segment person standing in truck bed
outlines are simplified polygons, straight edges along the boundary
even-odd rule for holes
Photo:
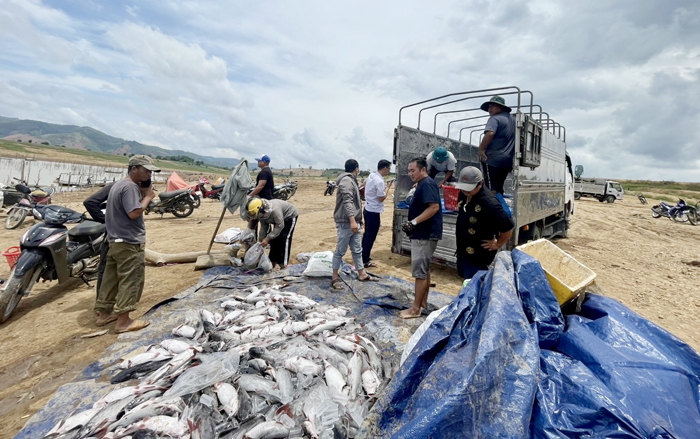
[[[505,100],[500,96],[496,95],[479,107],[490,114],[484,132],[484,137],[479,147],[479,152],[484,178],[484,185],[496,193],[504,194],[504,183],[509,173],[512,169],[515,149],[515,119],[511,112],[511,108],[505,105]]]

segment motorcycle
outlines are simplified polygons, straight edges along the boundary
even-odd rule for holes
[[[298,183],[294,181],[286,180],[284,184],[279,185],[275,185],[273,189],[273,198],[277,199],[286,200],[290,199],[296,192],[298,187]]]
[[[163,214],[166,213],[170,213],[179,218],[185,218],[192,214],[194,210],[194,204],[191,197],[192,190],[188,188],[167,192],[161,192],[158,196],[158,202],[154,199],[150,202],[145,212],[146,214],[153,213]]]
[[[6,229],[15,229],[21,225],[30,213],[34,214],[35,219],[41,220],[42,218],[34,213],[34,208],[39,205],[47,205],[51,203],[51,196],[53,193],[53,188],[36,188],[33,190],[23,184],[17,184],[15,187],[16,191],[22,193],[23,197],[11,208],[5,222]]]
[[[336,186],[335,182],[329,181],[327,181],[327,185],[325,190],[324,192],[324,196],[329,195],[331,195],[332,196]]]
[[[646,205],[647,203],[647,201],[644,195],[642,194],[638,194],[638,196],[637,196],[641,204]]]
[[[696,208],[688,205],[683,199],[679,199],[679,201],[674,207],[663,202],[651,208],[653,218],[666,217],[677,222],[689,222],[693,225],[697,225],[698,220]]]
[[[206,189],[205,184],[209,184],[209,181],[203,178],[199,178],[200,183],[197,186],[195,191],[200,193],[205,198],[215,199],[219,199],[225,185],[224,184],[218,185],[211,185],[211,190]]]
[[[10,316],[23,296],[27,296],[40,277],[46,281],[58,280],[61,285],[71,278],[80,278],[89,286],[87,275],[96,273],[98,270],[102,245],[106,237],[106,225],[87,220],[84,215],[65,207],[53,205],[42,206],[44,222],[36,224],[23,234],[20,240],[21,253],[0,294],[0,323],[5,322]],[[64,224],[80,223],[69,231]]]

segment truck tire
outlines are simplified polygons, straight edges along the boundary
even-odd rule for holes
[[[598,201],[602,203],[606,201],[605,197],[600,197],[599,196]]]
[[[580,200],[582,196],[581,193],[577,192],[575,192],[574,195],[574,200]]]
[[[605,197],[605,201],[610,204],[614,203],[614,202],[616,198],[612,195],[609,195]]]

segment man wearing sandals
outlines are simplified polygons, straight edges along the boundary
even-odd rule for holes
[[[108,240],[110,244],[105,271],[95,305],[97,326],[103,326],[116,321],[115,332],[120,333],[144,329],[150,323],[131,319],[128,314],[136,309],[143,290],[145,278],[145,227],[143,213],[155,194],[150,183],[151,173],[160,171],[153,163],[150,157],[143,155],[134,155],[129,161],[127,177],[115,183],[111,190],[107,200],[106,221]]]
[[[362,219],[362,206],[358,183],[356,178],[360,171],[358,162],[352,158],[345,162],[345,172],[339,175],[336,182],[337,189],[334,216],[337,232],[337,244],[334,254],[332,264],[333,272],[331,284],[333,290],[343,290],[343,283],[339,276],[339,270],[342,264],[342,259],[349,245],[358,275],[358,280],[363,281],[373,280],[365,270],[362,258],[362,235],[361,231]]]
[[[421,308],[427,308],[427,300],[430,283],[430,261],[437,246],[437,242],[442,238],[442,228],[443,224],[439,189],[437,183],[428,174],[426,159],[416,158],[409,162],[408,173],[412,181],[417,184],[413,200],[409,207],[408,214],[408,222],[403,226],[403,230],[411,240],[411,258],[412,274],[415,279],[415,297],[411,308],[399,312],[399,317],[406,319],[421,317]]]

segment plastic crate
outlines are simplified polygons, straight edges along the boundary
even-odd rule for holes
[[[1,253],[6,259],[11,270],[17,262],[21,253],[21,248],[18,246],[13,246]]]
[[[564,304],[575,298],[579,292],[592,283],[596,277],[595,273],[587,267],[546,239],[540,239],[517,247],[520,250],[526,253],[539,261],[543,268],[550,284],[560,305]]]
[[[460,190],[455,187],[451,186],[447,186],[443,185],[443,191],[445,210],[456,211],[458,210],[458,198]]]

